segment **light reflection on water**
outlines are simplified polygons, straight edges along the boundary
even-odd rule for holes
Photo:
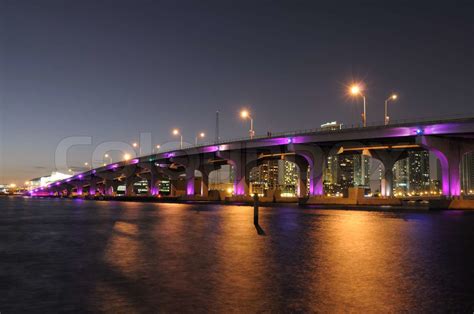
[[[243,206],[160,204],[46,200],[0,199],[0,277],[3,283],[0,298],[0,312],[34,311],[150,312],[158,310],[168,312],[309,312],[313,311],[328,312],[472,311],[474,290],[474,255],[472,248],[474,213],[466,212],[410,212],[327,210],[304,209],[286,206],[261,209],[260,224],[266,235],[259,235],[253,225],[252,208]]]

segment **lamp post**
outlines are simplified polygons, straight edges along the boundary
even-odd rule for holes
[[[141,157],[141,147],[137,142],[133,142],[135,143],[132,143],[132,145],[135,149],[138,148],[139,148],[139,154]]]
[[[183,137],[179,130],[180,129],[175,129],[172,131],[173,135],[178,136],[180,136],[180,149],[183,149]]]
[[[361,87],[358,85],[352,85],[350,88],[350,94],[354,95],[355,96],[361,96],[363,99],[363,112],[362,117],[363,127],[366,127],[366,123],[367,119],[366,114],[366,98],[362,91]]]
[[[249,131],[250,139],[254,139],[253,138],[255,134],[253,123],[253,119],[248,110],[242,110],[240,114],[243,119],[247,119],[247,117],[250,121],[250,129]]]
[[[394,101],[397,100],[398,96],[397,94],[393,94],[385,100],[385,110],[384,121],[385,125],[387,125],[389,124],[388,107],[388,103],[391,99],[392,100]]]
[[[195,144],[197,147],[198,143],[198,139],[200,138],[204,138],[205,137],[205,133],[203,132],[199,133],[195,138]]]
[[[113,163],[112,157],[108,154],[106,154],[105,153],[104,158],[109,158],[109,164]]]

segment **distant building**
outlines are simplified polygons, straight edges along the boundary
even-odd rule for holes
[[[461,187],[465,195],[466,194],[474,194],[474,153],[470,153],[463,156],[463,157],[461,165]]]
[[[321,125],[321,129],[326,130],[338,130],[342,129],[343,124],[336,122],[338,121],[331,121],[333,122],[328,122]]]
[[[296,164],[282,159],[277,160],[269,160],[265,161],[260,165],[253,168],[250,172],[250,179],[249,177],[251,193],[264,194],[266,190],[273,190],[280,189],[283,196],[291,196],[296,195],[298,187],[298,180],[299,176]]]
[[[430,180],[430,160],[428,151],[408,151],[408,157],[395,163],[394,170],[394,191],[396,194],[400,194],[407,195],[405,194],[420,195],[429,193],[440,184],[438,180]]]
[[[54,182],[66,179],[72,177],[72,175],[60,173],[61,172],[52,172],[50,176],[45,176],[36,178],[29,180],[27,185],[30,190],[35,188],[44,187]]]
[[[393,184],[394,194],[397,195],[401,194],[402,195],[406,195],[408,191],[409,184],[408,171],[408,162],[409,162],[408,158],[405,158],[400,160],[395,163],[393,171],[394,175],[394,180]]]
[[[282,196],[292,196],[297,195],[298,187],[299,169],[295,163],[283,160],[278,160],[279,171],[278,180],[279,185],[281,190]]]

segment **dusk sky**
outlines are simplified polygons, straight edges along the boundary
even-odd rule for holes
[[[256,134],[314,128],[325,122],[336,120],[348,125],[360,122],[361,102],[347,96],[347,85],[353,81],[365,81],[369,123],[383,120],[383,102],[391,92],[399,93],[399,101],[390,105],[391,120],[426,117],[472,116],[474,93],[474,5],[472,1],[343,1],[249,1],[52,1],[0,0],[0,74],[1,162],[0,183],[21,182],[32,177],[50,174],[55,168],[55,148],[62,139],[71,136],[92,136],[93,145],[76,147],[70,151],[70,167],[79,167],[89,160],[95,145],[108,141],[136,142],[141,132],[151,132],[153,143],[163,145],[178,140],[171,135],[171,128],[180,127],[186,141],[193,142],[195,134],[204,130],[210,139],[214,139],[215,111],[221,111],[221,137],[226,139],[248,135],[248,123],[239,119],[238,112],[243,107],[249,108],[254,116]]]

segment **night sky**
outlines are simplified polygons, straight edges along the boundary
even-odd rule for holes
[[[472,115],[474,94],[474,6],[472,1],[446,1],[442,3],[413,1],[232,1],[94,1],[0,0],[0,76],[1,160],[0,183],[21,182],[32,177],[50,174],[55,168],[56,145],[65,137],[81,135],[93,137],[93,145],[76,147],[70,150],[70,167],[78,167],[90,160],[95,145],[108,141],[136,142],[140,132],[151,132],[153,143],[172,146],[171,128],[180,127],[186,141],[193,142],[196,132],[204,131],[214,139],[215,110],[221,111],[221,138],[234,138],[248,135],[248,123],[238,118],[239,109],[246,106],[253,114],[257,134],[319,127],[324,122],[336,120],[348,125],[360,122],[361,102],[347,97],[346,86],[353,81],[365,81],[369,122],[383,121],[383,102],[391,92],[397,92],[401,98],[390,106],[392,119],[462,115]]]

